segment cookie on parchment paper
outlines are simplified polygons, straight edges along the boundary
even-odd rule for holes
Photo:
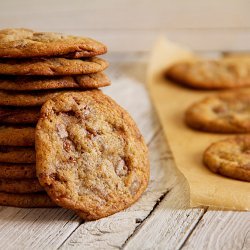
[[[237,88],[241,87],[250,86],[250,57],[246,57],[248,58],[236,59],[206,60],[190,62],[180,62],[172,66],[168,69],[166,73],[167,77],[174,81],[178,82],[188,87],[200,89],[222,89]]]
[[[36,130],[37,175],[41,184],[54,202],[63,207],[74,210],[82,217],[87,220],[93,220],[108,216],[126,208],[135,202],[142,194],[147,186],[149,178],[149,164],[147,147],[136,125],[127,112],[118,105],[110,98],[98,90],[93,91],[66,93],[50,100],[42,107],[41,114]]]
[[[231,92],[226,92],[205,98],[202,100],[195,103],[186,110],[185,117],[185,121],[191,128],[195,129],[209,132],[222,133],[246,133],[250,132],[250,89],[239,90],[241,91]]]
[[[218,142],[213,143],[205,152],[203,156],[203,161],[206,166],[213,172],[228,177],[241,180],[250,182],[250,135],[240,136],[223,140]]]
[[[47,32],[38,32],[28,29],[24,29],[6,29],[0,30],[0,57],[13,58],[40,57],[55,56],[70,57],[75,58],[86,57],[90,57],[106,53],[107,49],[106,46],[101,43],[90,38],[81,37],[64,35],[59,33]]]

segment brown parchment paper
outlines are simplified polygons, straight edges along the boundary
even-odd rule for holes
[[[231,136],[229,135],[221,135],[195,131],[188,128],[183,121],[184,117],[184,112],[189,105],[198,100],[206,96],[216,93],[211,91],[204,91],[192,90],[185,88],[166,80],[163,76],[163,71],[175,62],[185,60],[193,60],[197,59],[195,55],[188,50],[168,41],[163,37],[158,40],[153,49],[147,73],[147,82],[149,91],[171,149],[178,169],[180,170],[187,180],[190,188],[190,207],[203,206],[209,206],[215,208],[234,210],[250,210],[250,183],[231,179],[210,172],[202,163],[202,156],[205,149],[213,142]]]

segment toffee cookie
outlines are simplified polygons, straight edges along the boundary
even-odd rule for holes
[[[36,178],[36,171],[35,164],[22,164],[4,163],[0,163],[0,178],[7,179],[25,179]]]
[[[246,89],[244,90],[246,91],[228,92],[219,94],[214,96],[208,97],[194,104],[187,109],[185,116],[185,120],[188,125],[192,128],[199,130],[211,132],[222,133],[245,133],[250,132],[250,90]]]
[[[212,144],[205,152],[203,158],[204,163],[212,172],[217,173],[230,178],[237,179],[250,182],[250,136],[239,136],[237,137],[223,140]]]
[[[28,208],[50,207],[56,207],[57,205],[53,202],[51,200],[47,194],[45,193],[39,193],[31,194],[33,193],[27,194],[14,194],[10,193],[0,192],[0,205],[7,206],[19,207]]]
[[[0,107],[0,123],[5,124],[33,124],[37,123],[38,119],[40,115],[40,107],[11,107],[8,106],[4,107]]]
[[[234,88],[246,86],[250,86],[250,60],[228,59],[229,60],[223,59],[225,60],[213,60],[189,62],[181,62],[176,64],[169,68],[166,74],[169,78],[173,80],[189,87],[201,89],[221,89]]]
[[[0,144],[0,162],[19,163],[33,163],[37,160],[36,159],[35,149],[31,147],[24,147],[6,146],[1,146]]]
[[[35,144],[35,128],[31,127],[11,126],[0,126],[0,145],[13,146],[34,146]]]
[[[18,180],[12,179],[0,179],[0,192],[15,193],[32,193],[39,192],[43,191],[43,189],[39,183],[39,182],[36,177],[33,179],[16,179]]]
[[[71,88],[77,88],[88,89],[104,87],[110,85],[110,81],[104,73],[101,72],[99,73],[85,75],[67,76],[42,77],[44,76],[22,76],[0,75],[0,89],[4,90],[15,91],[24,91],[41,90]]]
[[[19,92],[0,90],[0,105],[5,106],[40,106],[47,101],[47,100],[52,98],[59,94],[66,92],[65,90],[54,90],[40,91],[20,92]]]
[[[54,202],[63,207],[74,210],[87,220],[93,220],[108,216],[126,208],[136,201],[147,187],[149,176],[149,164],[147,148],[143,138],[134,122],[127,112],[123,109],[110,98],[98,90],[93,91],[66,93],[46,102],[42,107],[41,114],[36,130],[36,143],[37,163],[36,168],[39,181]]]
[[[93,57],[93,58],[70,59],[62,58],[42,58],[22,59],[16,60],[18,59],[0,59],[0,74],[7,75],[41,75],[45,76],[64,75],[69,75],[88,74],[100,72],[107,68],[108,64],[106,61],[100,58]]]
[[[72,36],[67,36],[59,33],[45,32],[36,32],[32,30],[28,29],[4,29],[0,31],[0,57],[18,58],[33,57],[59,56],[76,58],[83,57],[89,57],[106,53],[107,49],[106,46],[99,42],[89,38]]]

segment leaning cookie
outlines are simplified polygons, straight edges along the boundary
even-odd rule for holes
[[[220,174],[224,176],[245,181],[250,181],[250,136],[238,136],[238,137],[227,139],[214,143],[210,146],[208,148],[205,152],[203,156],[203,161],[207,168],[209,168],[212,172]]]
[[[190,107],[187,110],[185,114],[185,120],[188,126],[194,129],[199,130],[210,132],[223,133],[245,133],[250,132],[250,90],[245,88],[245,91],[227,92],[212,96],[195,103]]]
[[[174,65],[167,70],[166,75],[167,77],[188,87],[202,89],[222,89],[237,88],[245,86],[250,86],[250,62],[249,58],[246,60],[233,59],[215,60],[208,60],[189,62],[181,62]]]
[[[74,210],[86,220],[93,220],[108,216],[126,208],[135,202],[142,194],[147,186],[149,178],[149,164],[147,146],[135,123],[125,110],[124,110],[110,98],[98,90],[93,91],[66,93],[46,102],[42,107],[41,114],[36,130],[37,175],[41,184],[55,203],[63,207]]]
[[[22,76],[4,75],[0,75],[0,90],[19,91],[29,91],[38,90],[61,89],[76,89],[74,88],[88,89],[104,87],[110,85],[110,81],[106,75],[102,72],[91,74],[82,75],[68,76],[54,76],[50,77],[42,76]]]
[[[95,40],[90,38],[65,35],[60,33],[44,32],[36,32],[32,30],[28,29],[6,29],[0,30],[0,57],[13,58],[42,57],[59,56],[76,58],[85,57],[89,57],[106,53],[107,49],[105,45]]]

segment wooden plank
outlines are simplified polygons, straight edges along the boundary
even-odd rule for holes
[[[8,207],[1,207],[0,212],[0,249],[45,249],[43,248],[51,249],[55,249],[61,245],[65,240],[80,224],[81,220],[71,211],[59,208],[51,209],[23,209]]]
[[[222,211],[218,211],[208,210],[199,223],[188,240],[185,243],[182,249],[184,250],[193,249],[210,249],[217,250],[224,249],[245,250],[250,249],[250,212],[240,212]]]

